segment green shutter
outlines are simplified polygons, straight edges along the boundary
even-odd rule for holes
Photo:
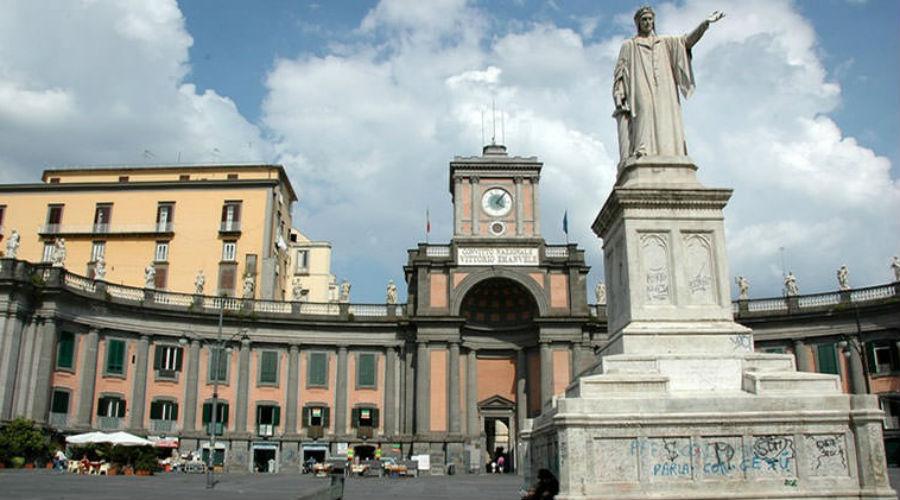
[[[326,428],[330,427],[330,408],[328,407],[323,407],[322,410],[322,425],[325,429]]]
[[[179,371],[179,373],[182,369],[183,348],[179,347],[178,346],[175,350],[175,354],[176,358],[175,363],[175,371]]]
[[[375,375],[376,358],[374,354],[359,354],[358,358],[357,375],[357,387],[375,387],[376,383],[376,373]]]
[[[820,373],[833,374],[839,374],[839,367],[834,344],[819,344],[817,347],[817,356],[818,372]]]
[[[322,386],[327,386],[327,353],[315,352],[317,353],[310,353],[309,358],[308,377],[309,385]]]
[[[120,398],[119,403],[117,417],[122,418],[125,416],[126,406],[126,401],[121,399]]]
[[[351,428],[358,428],[359,426],[360,410],[357,408],[353,408],[351,411]]]
[[[107,339],[107,359],[106,372],[112,374],[124,374],[125,341],[113,339]]]
[[[68,414],[69,398],[69,392],[56,390],[53,393],[51,408],[51,412],[53,413]]]
[[[209,372],[209,379],[212,381],[218,380],[219,382],[223,382],[227,380],[228,355],[227,350],[213,347],[210,349]]]
[[[152,420],[158,420],[162,419],[162,403],[158,401],[152,401],[150,407],[150,413],[149,418]]]
[[[275,427],[280,425],[280,406],[274,406],[273,409],[273,419],[272,423]]]
[[[204,425],[211,422],[211,415],[212,403],[204,403],[202,410],[202,422]]]
[[[220,401],[219,405],[220,409],[219,416],[221,417],[219,421],[224,425],[228,423],[229,419],[229,408],[227,403],[221,403]]]
[[[74,354],[74,334],[70,332],[62,332],[59,337],[57,349],[57,368],[73,368]]]
[[[172,408],[171,417],[172,420],[175,421],[178,419],[178,411],[179,405],[176,403],[171,403]]]
[[[868,366],[868,370],[869,374],[873,374],[877,373],[877,366],[875,353],[875,349],[876,345],[872,342],[865,343],[865,351],[866,361]]]
[[[378,428],[379,424],[379,409],[375,408],[372,408],[371,411],[372,427],[374,428]]]
[[[106,410],[107,404],[107,399],[106,397],[102,397],[98,399],[97,409],[96,412],[97,412],[97,416],[105,416],[104,414],[104,410]]]
[[[278,353],[273,351],[264,351],[261,353],[260,364],[260,383],[274,384],[277,383],[277,373]]]
[[[163,355],[163,350],[164,346],[156,346],[155,349],[153,369],[156,370],[160,370],[162,365]]]

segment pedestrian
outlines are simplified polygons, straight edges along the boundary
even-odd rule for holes
[[[558,481],[552,473],[546,469],[540,469],[538,472],[538,481],[522,498],[522,500],[537,500],[554,499],[559,492],[559,485]]]
[[[505,459],[504,455],[501,454],[497,459],[497,466],[499,470],[499,473],[504,473]]]

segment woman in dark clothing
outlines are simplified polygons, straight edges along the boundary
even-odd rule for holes
[[[538,480],[534,487],[524,496],[523,495],[522,500],[538,500],[553,499],[559,491],[559,485],[558,481],[552,473],[546,469],[540,469],[538,472]]]

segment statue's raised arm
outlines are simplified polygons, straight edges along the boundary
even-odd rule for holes
[[[620,168],[628,159],[646,157],[686,158],[687,154],[680,103],[680,97],[690,97],[695,85],[691,62],[691,49],[700,39],[711,24],[723,18],[725,14],[716,10],[692,32],[682,36],[658,36],[655,31],[655,12],[647,6],[638,9],[634,17],[637,34],[623,43],[615,69],[613,83],[614,115],[618,123],[620,155]]]

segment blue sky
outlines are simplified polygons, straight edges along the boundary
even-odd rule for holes
[[[561,214],[568,209],[571,238],[587,250],[591,285],[603,279],[599,242],[588,229],[614,181],[616,153],[609,84],[618,45],[632,33],[631,16],[639,2],[553,1],[318,1],[157,0],[126,2],[7,2],[0,5],[0,182],[32,181],[48,166],[229,161],[261,161],[283,163],[301,197],[294,224],[312,238],[333,241],[333,272],[352,281],[354,301],[381,301],[388,278],[402,284],[406,250],[423,239],[424,211],[431,209],[433,242],[449,240],[451,215],[446,166],[453,156],[479,153],[481,113],[493,99],[506,114],[506,141],[512,155],[537,156],[545,162],[542,184],[543,235],[551,242],[562,242]],[[726,217],[731,273],[749,276],[753,297],[779,295],[781,286],[781,254],[799,280],[801,293],[836,289],[835,268],[847,263],[854,286],[888,282],[890,256],[900,252],[900,29],[900,3],[892,0],[741,0],[656,2],[660,34],[689,31],[714,9],[725,10],[727,17],[713,26],[694,50],[697,93],[684,104],[688,146],[706,185],[736,189]]]

